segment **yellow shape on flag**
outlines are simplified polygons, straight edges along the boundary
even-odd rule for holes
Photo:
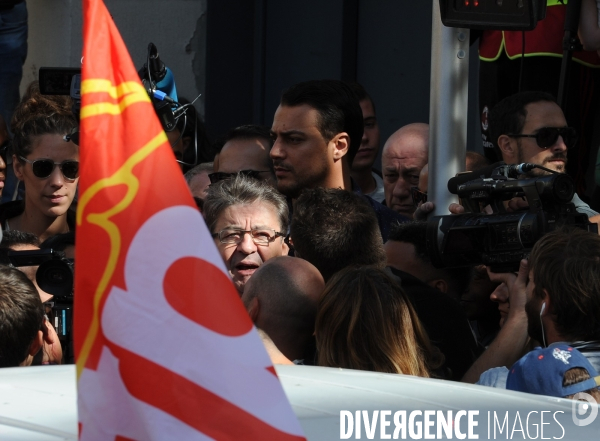
[[[99,306],[109,282],[113,275],[121,249],[121,236],[118,226],[109,219],[129,207],[137,194],[139,187],[139,181],[132,171],[133,167],[140,163],[154,151],[168,140],[165,134],[162,130],[143,147],[128,158],[125,162],[112,176],[101,179],[90,186],[80,198],[77,213],[77,226],[82,224],[86,206],[101,190],[123,184],[127,187],[127,191],[122,200],[109,209],[102,213],[91,213],[86,216],[86,220],[91,224],[97,225],[106,231],[110,239],[110,251],[108,261],[99,284],[95,291],[93,302],[93,318],[77,361],[77,377],[79,378],[86,363],[90,352],[97,335],[99,326]]]
[[[89,104],[82,107],[79,118],[83,119],[104,114],[119,115],[130,105],[140,102],[150,102],[149,96],[143,86],[137,82],[133,81],[128,81],[121,83],[117,86],[113,86],[109,80],[105,79],[90,79],[82,81],[81,87],[81,95],[96,93],[107,93],[113,100],[121,99],[118,104],[109,101]]]

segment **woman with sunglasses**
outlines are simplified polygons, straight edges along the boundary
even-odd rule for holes
[[[25,189],[24,200],[11,202],[0,205],[0,222],[3,230],[18,230],[35,234],[42,241],[53,235],[73,231],[75,226],[74,213],[70,208],[76,191],[79,174],[79,148],[68,136],[76,129],[77,123],[71,110],[72,102],[69,97],[41,95],[38,83],[33,81],[14,113],[11,126],[14,136],[12,143],[13,155],[13,168],[17,178],[24,183]]]

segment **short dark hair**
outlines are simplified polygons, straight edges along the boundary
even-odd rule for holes
[[[369,100],[370,101],[373,108],[373,110],[376,114],[375,104],[371,96],[368,94],[363,86],[357,82],[346,82],[348,85],[356,95],[359,101]]]
[[[2,239],[0,243],[0,248],[11,248],[17,245],[29,245],[38,246],[40,245],[39,238],[34,234],[29,232],[25,232],[17,230],[8,230],[2,232]]]
[[[503,99],[492,108],[489,115],[489,128],[491,140],[497,149],[497,141],[500,136],[504,134],[520,134],[524,126],[527,113],[525,107],[532,103],[543,101],[556,103],[556,99],[549,93],[537,91],[528,91],[515,94]]]
[[[303,190],[296,202],[290,228],[291,239],[298,256],[310,262],[319,270],[326,281],[336,272],[350,265],[375,265],[381,267],[385,267],[386,257],[377,218],[372,208],[362,195],[339,189],[316,188]]]
[[[25,274],[18,270],[4,265],[0,265],[0,367],[12,367],[19,366],[27,357],[29,349],[38,332],[41,328],[44,318],[44,314],[41,300],[37,290]]]
[[[529,267],[533,273],[533,280],[535,285],[534,296],[543,298],[545,289],[551,300],[551,313],[558,332],[570,341],[585,341],[600,340],[600,238],[598,234],[579,229],[567,229],[563,228],[544,235],[534,246],[529,258]]]
[[[228,142],[235,139],[243,139],[245,140],[258,138],[267,140],[269,142],[269,146],[273,146],[273,139],[271,135],[270,128],[264,126],[258,125],[244,125],[236,127],[230,130],[224,139],[224,143]]]
[[[454,293],[459,296],[466,291],[470,281],[472,272],[470,267],[446,269],[438,269],[434,267],[431,261],[426,242],[427,234],[427,222],[406,222],[393,225],[388,240],[412,244],[415,250],[415,256],[424,264],[429,266],[435,271],[436,275],[445,279],[448,283],[450,290]]]
[[[339,133],[346,132],[350,138],[350,144],[347,156],[348,164],[351,165],[361,143],[364,127],[362,112],[357,96],[347,84],[338,80],[311,80],[294,85],[282,93],[281,106],[293,106],[308,105],[316,109],[319,115],[317,123],[318,129],[325,140],[329,141]]]

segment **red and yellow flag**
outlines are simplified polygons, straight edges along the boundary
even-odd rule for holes
[[[302,433],[269,360],[233,286],[201,216],[194,203],[167,140],[116,27],[101,0],[84,0],[84,57],[81,92],[81,165],[77,227],[75,302],[75,350],[77,363],[80,439],[246,439],[303,439]]]

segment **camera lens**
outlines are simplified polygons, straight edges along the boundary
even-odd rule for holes
[[[53,259],[42,263],[39,267],[36,274],[36,280],[41,289],[58,297],[67,297],[72,295],[73,291],[73,271],[66,261]]]
[[[557,175],[553,185],[554,195],[557,200],[561,202],[570,202],[574,194],[574,188],[573,181],[566,175]]]

